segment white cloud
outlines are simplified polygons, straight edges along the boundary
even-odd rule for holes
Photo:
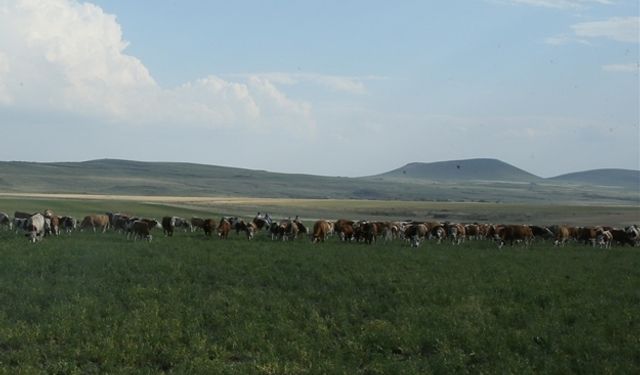
[[[588,38],[604,38],[620,42],[635,43],[640,43],[640,17],[615,17],[600,21],[584,22],[572,25],[573,34],[562,34],[546,38],[544,41],[546,44],[558,46],[573,43],[578,43],[587,45],[591,44]]]
[[[348,76],[330,75],[314,73],[298,73],[276,72],[268,72],[265,73],[237,74],[229,75],[233,77],[260,77],[269,81],[275,84],[288,85],[295,85],[303,83],[310,83],[324,88],[333,91],[359,95],[368,93],[364,82],[375,80],[383,80],[388,78],[377,76]]]
[[[573,43],[578,43],[587,45],[591,44],[587,40],[583,39],[577,38],[573,36],[565,34],[555,36],[546,38],[544,41],[545,43],[550,45],[559,46],[568,44]]]
[[[613,3],[609,0],[506,0],[511,3],[534,6],[550,8],[561,9],[581,9],[590,5],[598,4],[603,5],[608,5]]]
[[[621,73],[640,73],[640,63],[627,63],[625,64],[609,64],[605,65],[602,67],[604,71],[610,72]]]
[[[161,88],[140,60],[125,53],[128,43],[123,39],[122,30],[114,15],[107,14],[97,6],[72,0],[0,0],[0,107],[28,111],[56,111],[109,121],[142,125],[149,124],[185,125],[189,124],[210,127],[249,127],[294,126],[303,129],[312,129],[313,122],[310,104],[290,99],[267,79],[232,82],[213,75],[185,83],[174,89]]]
[[[640,36],[640,17],[615,17],[602,21],[584,22],[573,25],[572,28],[576,36],[590,38],[605,38],[621,42],[638,43]]]

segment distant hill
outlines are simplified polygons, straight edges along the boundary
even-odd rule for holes
[[[375,176],[356,178],[318,176],[302,174],[289,174],[200,164],[167,162],[147,162],[107,159],[82,162],[40,163],[32,162],[0,162],[0,192],[62,193],[124,195],[179,196],[234,196],[288,198],[404,200],[486,202],[538,202],[542,203],[601,202],[620,204],[640,204],[640,191],[629,184],[623,186],[610,184],[577,183],[560,179],[543,179],[499,160],[491,159],[477,159],[430,163],[411,163],[402,168]],[[607,181],[617,178],[609,175]]]
[[[621,169],[597,169],[587,171],[565,174],[548,179],[549,181],[562,182],[586,185],[607,186],[619,186],[640,191],[640,171]]]
[[[383,177],[422,179],[437,181],[467,181],[471,180],[486,181],[530,182],[540,181],[541,178],[497,159],[468,159],[464,160],[457,160],[428,163],[411,163],[378,176]]]

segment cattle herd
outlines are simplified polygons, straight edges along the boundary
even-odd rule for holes
[[[468,224],[428,221],[392,221],[316,220],[310,229],[297,217],[276,221],[268,214],[259,213],[251,220],[244,220],[237,217],[223,217],[219,220],[194,217],[189,220],[175,216],[164,216],[161,221],[119,213],[87,215],[79,222],[71,216],[59,216],[48,209],[40,213],[15,212],[13,218],[0,211],[0,228],[24,234],[31,242],[37,242],[46,236],[57,236],[83,230],[98,232],[115,231],[134,241],[140,239],[151,241],[153,230],[162,230],[165,236],[172,237],[176,230],[192,233],[198,231],[209,237],[215,233],[221,239],[227,239],[232,231],[251,240],[262,231],[275,240],[285,241],[306,238],[314,243],[320,243],[333,236],[344,242],[369,244],[381,240],[386,241],[399,240],[404,241],[412,247],[418,247],[428,239],[439,244],[446,241],[458,246],[468,240],[494,240],[498,246],[521,244],[528,247],[533,241],[548,241],[556,246],[564,246],[571,241],[595,247],[609,248],[613,246],[640,246],[640,226],[634,225],[623,228],[616,228],[608,226],[580,227],[563,225],[541,226],[472,223]]]

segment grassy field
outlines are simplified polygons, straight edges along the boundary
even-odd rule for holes
[[[108,212],[123,212],[133,215],[160,218],[167,215],[211,217],[217,218],[223,215],[238,216],[250,219],[258,212],[270,212],[275,219],[298,216],[308,220],[341,218],[379,220],[431,220],[464,222],[513,223],[544,225],[560,224],[579,225],[608,225],[622,227],[640,222],[640,205],[550,204],[455,202],[361,200],[252,198],[232,197],[187,197],[67,195],[62,200],[59,195],[23,196],[8,195],[0,193],[0,211],[13,215],[13,211],[37,212],[49,208],[62,215],[72,215],[78,218],[91,214]]]
[[[507,248],[500,251],[491,242],[468,242],[459,247],[429,243],[413,250],[405,243],[345,244],[333,239],[315,246],[307,241],[273,242],[263,232],[252,243],[234,234],[228,241],[204,237],[203,233],[179,233],[167,239],[157,230],[151,243],[130,241],[118,234],[75,233],[29,245],[23,236],[0,230],[0,373],[233,373],[282,374],[321,373],[368,374],[419,373],[639,373],[640,369],[640,293],[640,251],[636,248],[595,249],[579,246],[556,249],[540,242],[531,248]],[[257,211],[273,213],[276,218],[299,214],[310,222],[310,218],[455,219],[484,218],[491,221],[548,222],[565,220],[573,224],[637,222],[640,218],[638,206],[571,206],[427,202],[279,199],[97,196],[71,199],[1,196],[0,211],[41,211],[48,207],[58,213],[78,216],[115,210],[155,218],[167,215],[214,217],[229,213],[251,218]]]
[[[234,235],[230,240],[208,239],[201,234],[181,233],[170,239],[157,234],[152,243],[127,241],[121,234],[76,233],[29,245],[24,237],[5,232],[0,234],[0,373],[243,373],[275,374],[328,373],[361,374],[418,373],[638,373],[640,369],[640,293],[640,253],[636,247],[605,250],[577,247],[558,249],[540,243],[530,248],[497,249],[490,242],[468,242],[459,247],[429,243],[416,250],[403,243],[345,244],[333,240],[314,246],[307,241],[273,242],[263,234],[251,243]]]

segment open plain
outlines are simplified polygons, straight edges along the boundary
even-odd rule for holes
[[[335,236],[320,244],[312,244],[306,236],[292,241],[274,241],[263,231],[250,241],[233,233],[227,241],[201,233],[177,231],[173,237],[165,237],[156,229],[152,242],[134,241],[119,233],[72,232],[30,244],[22,234],[0,231],[0,302],[0,368],[6,373],[253,373],[266,374],[335,373],[354,374],[482,372],[487,373],[637,373],[640,369],[640,344],[638,332],[640,309],[640,252],[634,247],[593,248],[576,243],[556,249],[550,241],[536,241],[532,246],[507,246],[500,250],[490,240],[469,240],[458,246],[428,240],[416,249],[399,239],[372,244],[342,242]],[[271,212],[276,219],[300,215],[308,226],[316,218],[352,218],[465,220],[477,215],[493,222],[556,222],[570,220],[577,225],[638,222],[637,206],[561,206],[426,202],[201,198],[5,195],[0,198],[0,211],[41,211],[47,207],[60,214],[77,215],[120,211],[147,217],[170,215],[212,217],[234,214],[250,219],[257,212]]]

